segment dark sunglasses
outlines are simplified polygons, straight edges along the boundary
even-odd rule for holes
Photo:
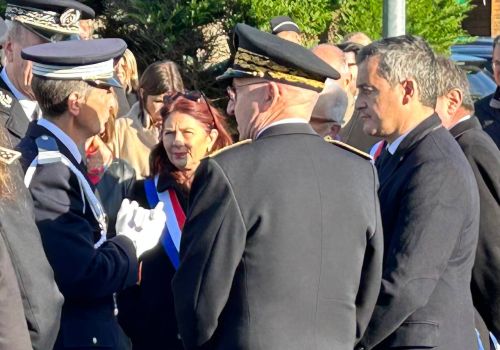
[[[215,119],[214,115],[212,111],[212,107],[205,95],[200,91],[185,91],[184,93],[180,92],[177,92],[173,94],[167,95],[164,98],[164,104],[169,105],[179,98],[182,97],[194,102],[199,103],[203,102],[206,104],[213,122],[212,127],[213,128],[215,124]]]

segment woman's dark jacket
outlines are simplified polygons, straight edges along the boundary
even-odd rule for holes
[[[144,253],[140,258],[141,280],[140,284],[130,288],[121,293],[118,299],[119,305],[119,318],[120,324],[132,341],[134,350],[166,349],[171,350],[182,350],[183,346],[178,334],[171,283],[175,270],[162,246],[159,242],[156,247]],[[169,189],[174,189],[182,208],[186,213],[188,196],[170,175],[166,174],[159,177],[157,192],[163,192]],[[143,179],[135,183],[129,198],[137,201],[143,208],[151,208],[147,200]]]

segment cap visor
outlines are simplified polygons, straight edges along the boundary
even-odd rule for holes
[[[102,80],[87,80],[88,83],[97,87],[108,87],[123,88],[121,84],[117,79],[113,78],[108,78],[110,79]]]
[[[229,79],[238,78],[242,78],[255,77],[255,76],[251,74],[244,71],[231,69],[227,69],[226,72],[216,78],[217,81],[225,80]]]

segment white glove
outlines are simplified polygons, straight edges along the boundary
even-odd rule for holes
[[[140,256],[143,252],[152,248],[157,244],[164,229],[167,218],[163,210],[163,203],[159,202],[155,208],[151,210],[145,209],[139,206],[137,202],[124,199],[117,215],[116,230],[117,234],[123,235],[131,239],[136,248],[136,255]]]

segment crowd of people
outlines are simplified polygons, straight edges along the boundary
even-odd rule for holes
[[[475,102],[470,94],[466,73],[448,58],[436,55],[424,39],[408,35],[372,41],[363,32],[348,34],[341,43],[303,47],[300,27],[287,16],[271,18],[269,34],[242,23],[234,27],[234,54],[217,83],[227,88],[228,103],[224,114],[203,92],[186,90],[179,67],[166,57],[139,72],[134,55],[121,38],[92,38],[93,9],[75,0],[8,0],[5,18],[0,24],[3,57],[0,81],[0,350],[114,349],[349,350],[393,349],[496,350],[500,333],[500,91]],[[500,87],[500,37],[493,41],[493,68],[495,80]],[[227,125],[228,117],[236,119],[237,135],[233,135]]]

